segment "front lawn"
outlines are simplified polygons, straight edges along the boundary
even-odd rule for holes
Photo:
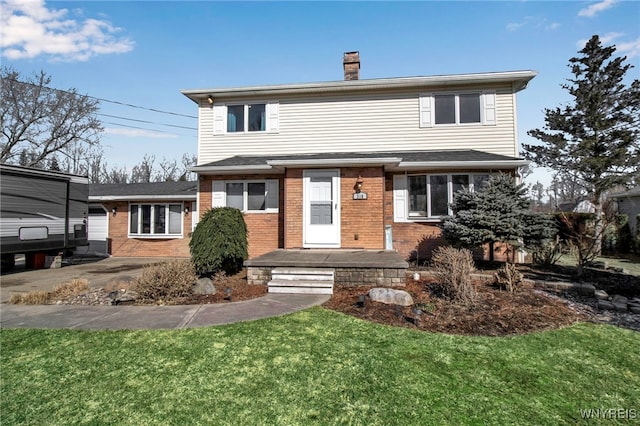
[[[580,417],[580,409],[624,409],[627,415],[640,414],[640,333],[603,325],[581,324],[558,330],[505,338],[469,337],[434,334],[374,324],[321,308],[315,308],[284,317],[219,327],[173,331],[133,331],[1,330],[1,398],[0,409],[2,424],[243,424],[345,424],[378,425],[402,424],[573,424],[587,422]]]

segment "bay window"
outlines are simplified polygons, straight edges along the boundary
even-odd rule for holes
[[[134,237],[139,236],[147,237],[178,236],[182,235],[182,204],[130,204],[129,209],[129,235]]]
[[[414,174],[412,175],[400,175],[394,176],[394,201],[395,211],[394,216],[396,221],[401,221],[427,219],[438,219],[443,216],[453,214],[449,207],[454,200],[455,194],[462,189],[478,190],[489,180],[489,174]]]

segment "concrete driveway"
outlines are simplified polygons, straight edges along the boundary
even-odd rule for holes
[[[145,266],[169,260],[168,258],[137,258],[111,257],[111,258],[83,260],[82,263],[66,265],[61,268],[21,271],[19,266],[15,272],[3,273],[0,277],[0,303],[8,302],[12,293],[20,292],[24,293],[35,290],[52,291],[56,286],[70,281],[75,278],[86,278],[91,288],[103,287],[109,282],[120,277],[135,277],[140,274]]]

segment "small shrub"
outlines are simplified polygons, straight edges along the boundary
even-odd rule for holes
[[[509,292],[514,293],[518,291],[522,286],[524,282],[523,275],[518,271],[516,266],[511,263],[506,263],[494,276],[494,282],[497,287],[508,290]]]
[[[475,269],[471,251],[467,249],[457,249],[449,246],[437,248],[433,253],[432,262],[432,268],[438,283],[437,285],[444,295],[454,301],[467,305],[472,305],[477,300],[477,293],[471,281],[471,274]]]
[[[56,287],[50,294],[50,298],[57,299],[65,298],[78,295],[85,291],[89,289],[88,280],[84,279],[75,278],[70,282],[62,284]]]
[[[31,305],[46,304],[50,299],[50,293],[46,291],[39,290],[35,290],[27,293],[15,293],[11,295],[10,299],[10,303],[15,304],[22,304]]]
[[[189,243],[192,259],[197,272],[202,275],[222,271],[229,275],[233,275],[242,269],[243,262],[248,256],[247,228],[242,214],[238,209],[227,207],[209,209],[205,212],[193,233]]]
[[[169,300],[176,298],[188,296],[192,293],[192,287],[197,278],[193,265],[190,260],[175,260],[145,267],[140,276],[135,279],[132,286],[141,298],[154,301]]]
[[[531,248],[532,259],[534,263],[547,266],[554,265],[556,264],[563,254],[562,249],[563,248],[558,236],[556,239],[543,242],[536,246]]]

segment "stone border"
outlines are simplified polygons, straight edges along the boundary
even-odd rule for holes
[[[342,286],[355,286],[359,285],[382,286],[388,287],[397,286],[406,286],[406,268],[377,268],[355,267],[337,267],[332,269],[335,271],[335,277],[334,284]],[[256,285],[267,285],[271,278],[272,267],[255,267],[249,266],[247,269],[247,280],[249,284]]]

